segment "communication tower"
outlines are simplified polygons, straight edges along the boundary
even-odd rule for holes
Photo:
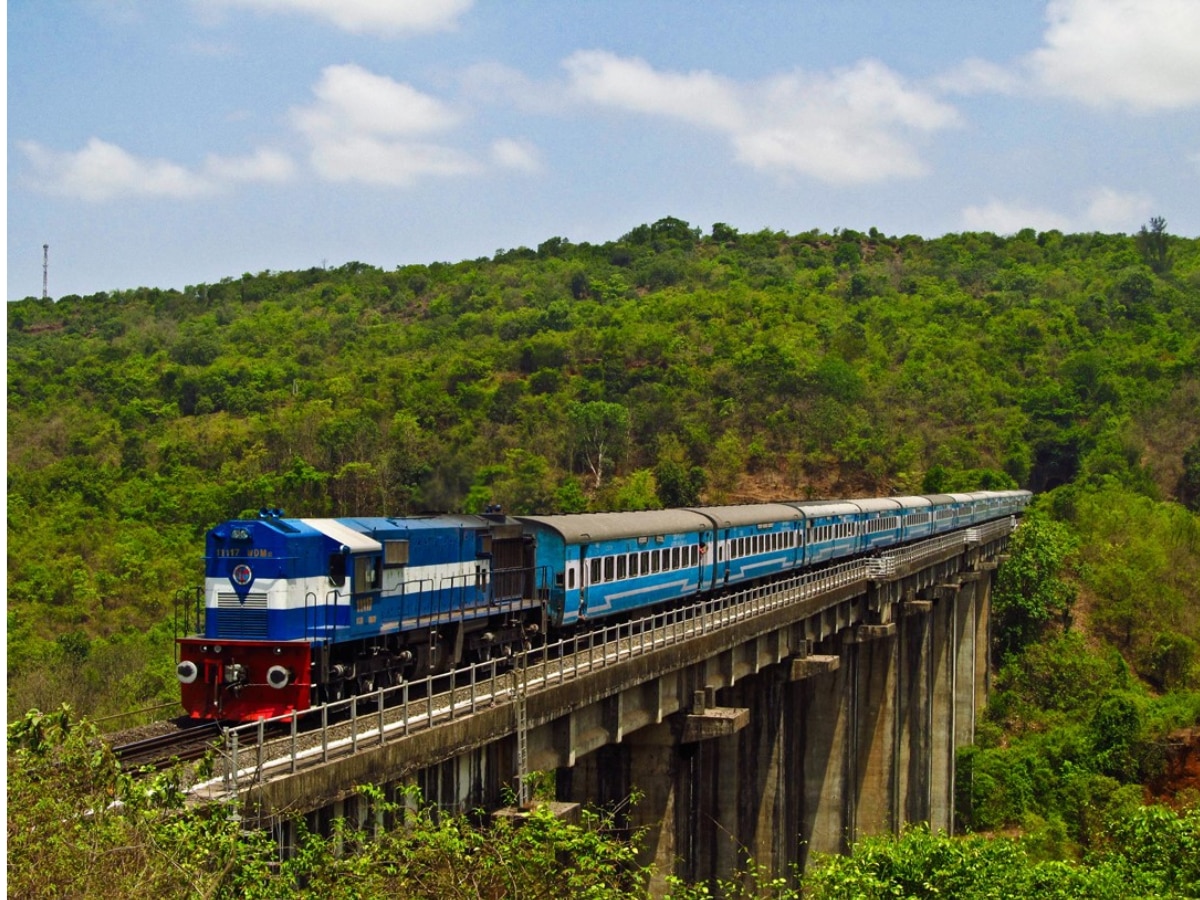
[[[43,284],[42,299],[44,300],[48,298],[48,250],[49,246],[48,243],[43,244]]]

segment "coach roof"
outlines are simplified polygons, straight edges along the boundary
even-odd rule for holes
[[[764,503],[760,504],[697,507],[691,510],[712,518],[721,528],[740,526],[796,521],[802,518],[797,509],[783,504]]]
[[[552,516],[516,516],[520,521],[535,524],[558,532],[569,545],[646,536],[700,532],[712,530],[712,522],[701,514],[688,510],[651,510],[649,511],[575,514]]]

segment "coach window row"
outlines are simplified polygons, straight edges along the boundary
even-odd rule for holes
[[[794,548],[796,544],[796,531],[791,531],[756,534],[748,537],[730,539],[730,558],[734,559],[779,550]]]
[[[871,520],[866,523],[866,533],[872,533],[887,530],[895,529],[899,527],[899,518],[894,516],[882,517]]]
[[[811,535],[808,543],[819,543],[831,540],[853,537],[857,534],[856,523],[844,523],[832,525],[809,526]]]
[[[699,545],[691,545],[649,550],[594,558],[590,560],[590,584],[609,582],[697,566],[699,562]]]

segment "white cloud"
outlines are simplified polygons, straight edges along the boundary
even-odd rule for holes
[[[293,110],[293,121],[301,131],[315,139],[331,134],[349,132],[385,135],[421,135],[448,129],[457,123],[458,116],[437,99],[422,93],[408,85],[370,72],[355,64],[327,66],[313,90],[317,102],[309,107]]]
[[[620,57],[604,51],[579,51],[564,61],[564,65],[570,77],[572,94],[589,102],[654,115],[663,115],[700,125],[725,130],[737,129],[742,123],[742,106],[731,83],[706,71],[685,73],[659,72],[641,59]]]
[[[463,70],[460,79],[464,94],[483,105],[509,103],[524,112],[536,114],[553,114],[561,112],[567,106],[562,84],[535,81],[519,70],[497,62],[484,62],[472,65]]]
[[[353,181],[390,187],[409,187],[424,176],[449,176],[478,173],[482,168],[468,155],[448,147],[417,141],[390,141],[364,134],[352,135],[322,141],[312,149],[311,163],[318,174],[330,181],[341,182]]]
[[[658,71],[640,59],[625,59],[600,50],[575,53],[564,62],[570,79],[569,92],[579,100],[628,111],[673,119],[721,133],[729,140],[737,160],[751,167],[782,174],[801,174],[834,184],[859,184],[924,174],[925,168],[910,137],[912,132],[928,132],[956,125],[958,118],[955,109],[912,87],[881,63],[869,60],[827,76],[797,72],[762,82],[741,84],[708,72],[675,73]]]
[[[1154,200],[1145,193],[1120,191],[1106,186],[1099,186],[1083,193],[1080,197],[1079,209],[1072,214],[1016,202],[1006,202],[994,199],[983,205],[966,207],[961,214],[962,227],[967,230],[1011,234],[1026,228],[1033,228],[1039,231],[1057,229],[1066,232],[1085,232],[1130,233],[1150,215]]]
[[[1145,221],[1152,213],[1153,201],[1149,195],[1139,192],[1123,192],[1104,186],[1093,189],[1088,194],[1084,222],[1088,230],[1128,233],[1135,231],[1139,224]]]
[[[311,163],[320,176],[332,181],[351,181],[401,187],[411,185],[424,176],[447,176],[479,172],[483,166],[462,151],[427,141],[430,135],[450,129],[460,121],[460,116],[439,100],[402,83],[372,73],[355,65],[327,66],[313,90],[315,101],[311,106],[292,110],[292,121],[311,143]]]
[[[281,152],[261,149],[252,156],[235,158],[211,155],[206,158],[204,169],[206,174],[219,183],[242,182],[271,182],[278,183],[290,180],[295,175],[295,165],[291,158]]]
[[[471,8],[474,0],[218,0],[225,5],[245,7],[268,13],[301,13],[325,20],[339,28],[356,33],[375,33],[388,35],[427,32],[451,29],[456,26],[458,19]]]
[[[1044,46],[1029,56],[1028,63],[1036,80],[1044,90],[1100,107],[1120,106],[1143,112],[1186,108],[1200,104],[1200,4],[1194,0],[1052,0],[1047,9],[1048,27],[1044,36]]]
[[[284,155],[273,151],[261,150],[251,157],[241,158],[210,156],[200,172],[165,160],[140,158],[113,144],[92,136],[82,150],[72,152],[51,150],[34,141],[17,142],[32,168],[28,179],[34,187],[47,193],[95,202],[128,197],[154,197],[174,199],[190,199],[220,191],[233,182],[286,180],[292,173],[292,162]]]
[[[754,108],[750,125],[732,136],[740,160],[758,168],[794,172],[834,184],[858,184],[876,182],[895,177],[918,177],[927,171],[910,136],[912,132],[929,132],[957,125],[958,119],[955,109],[907,86],[899,76],[878,62],[866,60],[852,68],[825,75],[794,74],[778,78],[752,93]]]
[[[492,144],[492,159],[497,166],[504,168],[527,172],[536,172],[542,169],[538,153],[534,145],[528,142],[511,139],[499,139]]]
[[[934,83],[939,89],[947,93],[967,95],[982,93],[995,93],[1006,94],[1015,92],[1020,85],[1020,78],[1010,69],[982,59],[972,58],[964,61],[955,67],[936,78]]]
[[[91,137],[83,149],[76,152],[62,152],[52,150],[32,141],[18,142],[33,170],[32,181],[35,186],[49,193],[96,202],[123,196],[151,196],[181,199],[194,197],[207,192],[211,189],[207,180],[183,167],[164,160],[139,159],[116,145]]]
[[[1055,229],[1070,232],[1070,222],[1067,217],[1048,209],[1013,203],[1008,203],[993,199],[983,206],[969,206],[964,209],[961,217],[963,229],[970,231],[986,231],[998,234],[1012,234],[1027,228],[1043,231]]]

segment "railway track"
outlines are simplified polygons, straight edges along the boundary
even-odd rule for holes
[[[113,743],[112,748],[124,771],[132,771],[145,768],[160,771],[177,762],[193,761],[202,758],[220,736],[222,731],[220,723],[214,722],[194,723],[190,720],[175,720],[174,729],[167,732],[120,743]]]

